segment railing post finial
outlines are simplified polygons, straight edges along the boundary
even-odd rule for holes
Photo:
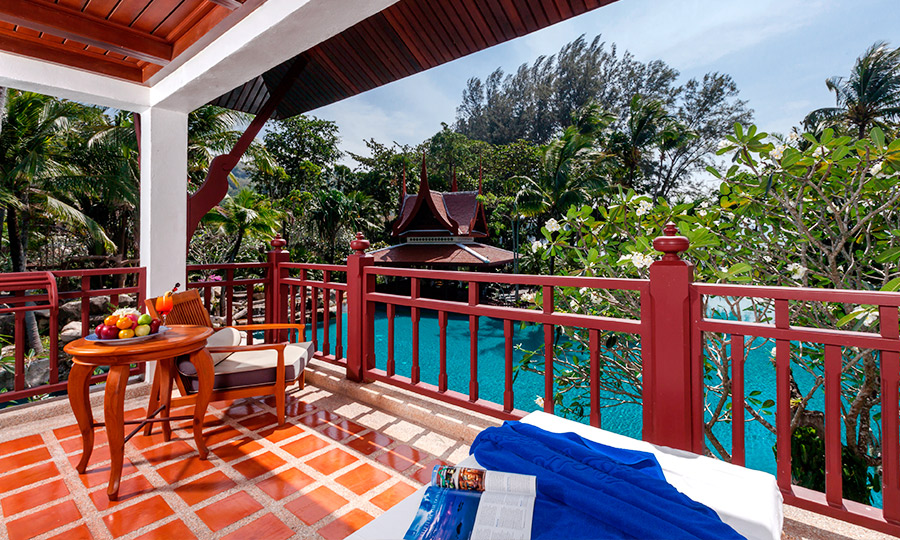
[[[668,222],[663,230],[663,235],[654,239],[653,244],[653,248],[666,254],[662,258],[663,261],[679,261],[680,258],[678,254],[687,250],[690,246],[689,240],[683,236],[677,236],[678,230],[674,222]]]
[[[364,238],[363,232],[357,232],[354,240],[350,242],[351,249],[354,249],[356,254],[361,255],[365,255],[365,250],[369,248],[370,242]]]
[[[270,245],[273,247],[274,251],[281,251],[286,246],[287,242],[276,233],[275,237],[271,240]]]

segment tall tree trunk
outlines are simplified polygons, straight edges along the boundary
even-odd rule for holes
[[[228,263],[234,263],[237,255],[238,255],[243,238],[244,234],[244,228],[239,229],[236,241],[232,249],[228,259]]]
[[[25,245],[27,222],[19,222],[16,210],[8,206],[7,213],[7,220],[11,262],[13,272],[26,272],[26,260]],[[25,351],[33,350],[37,354],[43,353],[43,349],[34,312],[28,311],[25,315]]]

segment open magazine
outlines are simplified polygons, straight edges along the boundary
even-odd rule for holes
[[[432,480],[424,495],[412,524],[404,536],[404,540],[530,540],[534,502],[536,495],[536,477],[532,476],[477,469],[436,466],[432,474]]]

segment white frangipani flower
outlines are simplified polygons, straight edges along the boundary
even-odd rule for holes
[[[769,156],[774,160],[779,161],[782,159],[786,146],[777,146],[771,152],[770,150]]]
[[[720,141],[719,142],[717,146],[717,150],[722,150],[731,146],[734,144],[730,141],[724,139]]]
[[[537,396],[534,401],[536,405],[537,405],[542,408],[544,407],[544,400],[542,397],[538,396]]]
[[[815,157],[820,157],[824,156],[826,152],[826,148],[822,146],[820,146],[813,152],[812,156]]]
[[[560,231],[560,226],[556,219],[552,218],[545,223],[545,228],[551,233]]]
[[[635,210],[635,214],[639,217],[643,216],[647,214],[652,210],[653,206],[648,200],[641,200],[638,205],[637,209]]]
[[[644,268],[648,268],[654,261],[652,256],[641,253],[633,252],[628,256],[624,258],[630,259],[631,263],[638,269]]]
[[[787,265],[787,269],[791,274],[791,278],[797,280],[801,279],[805,276],[809,269],[798,263],[791,263]]]
[[[537,253],[543,248],[543,244],[539,241],[536,240],[531,243],[531,250],[533,253]]]
[[[882,170],[882,161],[870,168],[870,173],[873,177],[878,178],[883,178],[886,176]]]
[[[799,141],[800,137],[796,132],[791,132],[787,137],[788,142],[794,143]]]
[[[871,326],[879,320],[879,316],[877,312],[872,311],[867,314],[863,323],[867,326]]]

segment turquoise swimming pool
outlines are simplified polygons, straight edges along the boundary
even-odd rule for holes
[[[504,333],[502,320],[481,317],[479,321],[478,342],[478,379],[481,398],[497,403],[503,403],[504,379]],[[469,386],[469,317],[450,314],[447,326],[447,357],[448,385],[451,389],[468,395]],[[420,320],[419,357],[421,381],[438,385],[439,363],[439,329],[436,311],[422,310]],[[771,346],[749,352],[745,361],[745,386],[747,393],[759,389],[757,398],[763,401],[775,398],[775,368],[770,356]],[[775,474],[776,466],[773,450],[776,437],[759,422],[746,421],[746,467]],[[634,438],[641,437],[642,413],[639,405],[626,404],[602,410],[602,428]],[[397,374],[409,377],[412,352],[410,314],[408,309],[397,306],[395,320],[395,369]],[[534,373],[519,372],[513,386],[515,407],[525,411],[539,410],[534,398],[543,396],[543,376]],[[376,309],[375,328],[376,367],[386,370],[388,324],[384,305]],[[514,330],[514,342],[526,350],[537,350],[543,346],[543,328],[538,325],[523,326],[516,324]],[[731,423],[720,423],[714,427],[714,433],[730,452]],[[801,388],[808,388],[814,382],[812,376],[797,368],[794,376]],[[824,395],[820,391],[810,403],[812,409],[821,410],[824,406]],[[333,349],[335,341],[335,323],[333,317],[330,322],[330,340]],[[514,352],[514,365],[521,361],[524,353],[516,348]],[[320,321],[318,331],[321,348],[324,330]],[[872,504],[880,507],[881,498],[878,492]],[[342,334],[346,351],[346,327]],[[769,419],[774,425],[774,414]],[[611,399],[611,395],[600,399]]]

